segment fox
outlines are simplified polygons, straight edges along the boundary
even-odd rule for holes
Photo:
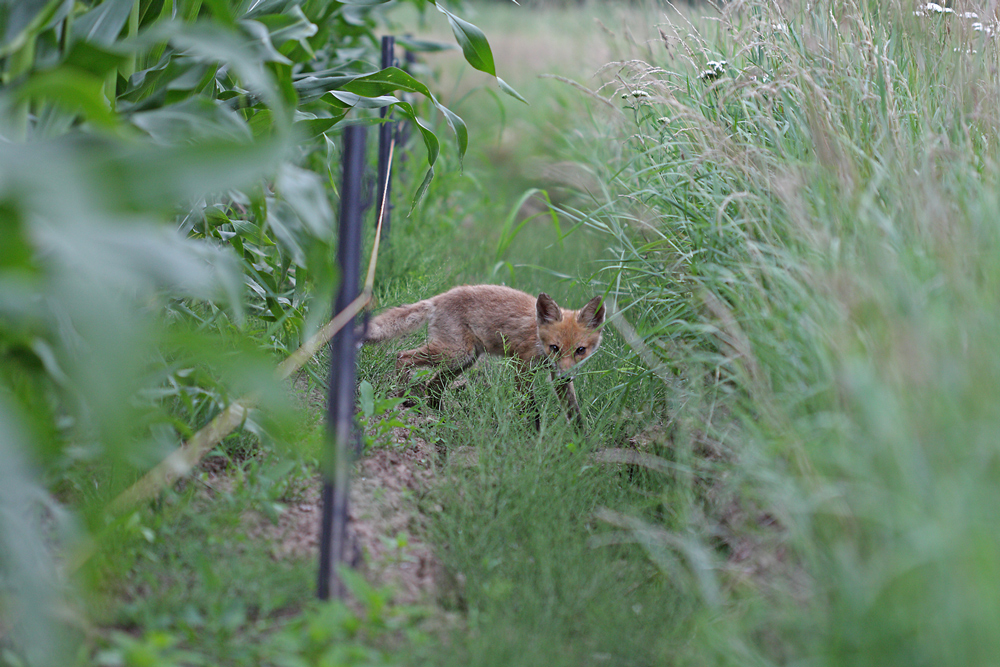
[[[518,382],[523,389],[530,390],[530,380],[535,370],[543,365],[548,366],[555,389],[565,408],[567,419],[582,429],[584,420],[573,385],[573,370],[599,349],[606,308],[600,295],[594,297],[578,310],[563,309],[545,292],[534,296],[507,286],[480,284],[459,286],[425,300],[389,309],[374,317],[360,333],[360,344],[378,343],[398,338],[428,324],[428,335],[424,345],[398,353],[396,365],[402,387],[407,386],[414,368],[437,369],[424,388],[431,408],[438,409],[445,388],[484,354],[512,358],[518,368]],[[536,429],[540,429],[540,416],[533,396],[529,396]]]

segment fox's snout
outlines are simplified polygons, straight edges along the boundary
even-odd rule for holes
[[[572,377],[574,368],[589,355],[578,358],[578,353],[571,351],[563,353],[550,354],[549,358],[554,369],[558,377],[564,379]]]
[[[556,360],[554,365],[558,378],[563,379],[570,377],[572,369],[576,366],[576,362],[572,358],[564,357]]]

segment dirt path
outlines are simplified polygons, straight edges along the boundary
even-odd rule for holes
[[[395,428],[391,444],[372,450],[356,463],[351,482],[349,530],[360,552],[362,562],[359,570],[374,587],[390,586],[393,592],[393,601],[398,604],[434,603],[442,569],[430,546],[423,541],[419,500],[429,490],[434,478],[433,463],[435,448],[408,429]],[[313,558],[318,554],[319,530],[322,508],[321,495],[322,481],[317,478],[305,491],[299,501],[288,506],[275,524],[256,514],[248,517],[248,532],[269,543],[274,559]]]

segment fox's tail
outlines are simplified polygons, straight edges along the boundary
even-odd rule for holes
[[[366,329],[361,337],[361,343],[379,342],[396,338],[415,330],[425,323],[429,318],[433,310],[433,303],[429,300],[424,300],[409,305],[405,305],[390,309],[373,318],[368,324]]]

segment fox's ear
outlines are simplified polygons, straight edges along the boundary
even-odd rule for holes
[[[601,297],[595,296],[580,310],[577,318],[580,323],[592,329],[596,329],[604,323],[606,310]]]
[[[545,293],[540,293],[537,300],[536,305],[537,320],[539,324],[548,324],[560,321],[562,317],[561,309],[551,297]]]

